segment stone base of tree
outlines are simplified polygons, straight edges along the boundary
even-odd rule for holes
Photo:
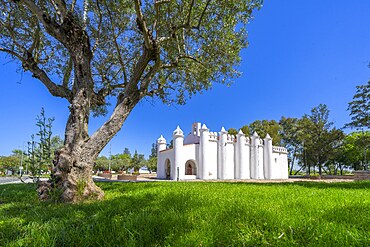
[[[356,171],[352,172],[354,173],[354,179],[357,180],[370,180],[370,171],[368,170],[364,171],[366,170],[362,171]]]

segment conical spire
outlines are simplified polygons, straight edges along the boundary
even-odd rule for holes
[[[173,135],[183,135],[183,131],[181,130],[179,126],[178,125],[176,129],[173,133]]]
[[[162,134],[157,140],[157,143],[166,143],[166,140],[163,136]]]

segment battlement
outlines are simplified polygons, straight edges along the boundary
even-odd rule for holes
[[[216,132],[210,131],[205,124],[193,123],[191,132],[186,136],[183,135],[183,131],[178,126],[173,133],[173,149],[166,149],[166,141],[162,136],[157,140],[158,154],[158,177],[162,178],[177,179],[194,179],[194,178],[207,179],[280,179],[288,177],[287,170],[287,149],[283,147],[272,146],[272,139],[268,134],[262,139],[255,131],[252,136],[246,135],[240,130],[237,135],[230,135],[223,126],[220,132]]]
[[[288,152],[286,148],[284,147],[277,146],[273,146],[272,148],[273,152],[278,153],[282,153],[287,154]]]

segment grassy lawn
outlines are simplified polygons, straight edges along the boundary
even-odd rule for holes
[[[99,183],[106,193],[106,198],[102,201],[71,205],[41,203],[37,201],[34,185],[26,184],[0,185],[0,246],[370,246],[370,182],[322,183],[303,182],[297,183],[269,184],[193,182],[151,182],[149,183]]]

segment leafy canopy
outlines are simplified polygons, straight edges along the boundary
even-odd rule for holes
[[[173,103],[184,104],[187,98],[199,91],[209,89],[213,82],[229,84],[240,73],[235,69],[241,60],[239,54],[242,48],[247,46],[247,36],[246,25],[252,17],[252,10],[261,7],[263,0],[232,1],[190,0],[186,1],[158,0],[151,1],[129,0],[112,1],[40,0],[22,0],[16,1],[0,0],[0,51],[5,52],[21,64],[25,71],[30,70],[34,76],[41,80],[53,95],[70,100],[79,86],[76,77],[78,70],[74,56],[76,44],[70,44],[88,39],[87,54],[91,54],[91,80],[93,84],[90,88],[94,96],[90,107],[97,113],[105,113],[106,97],[118,95],[130,86],[139,90],[141,97],[158,97],[165,103]],[[75,30],[82,26],[84,34],[80,41],[70,33],[63,33],[69,25]]]

